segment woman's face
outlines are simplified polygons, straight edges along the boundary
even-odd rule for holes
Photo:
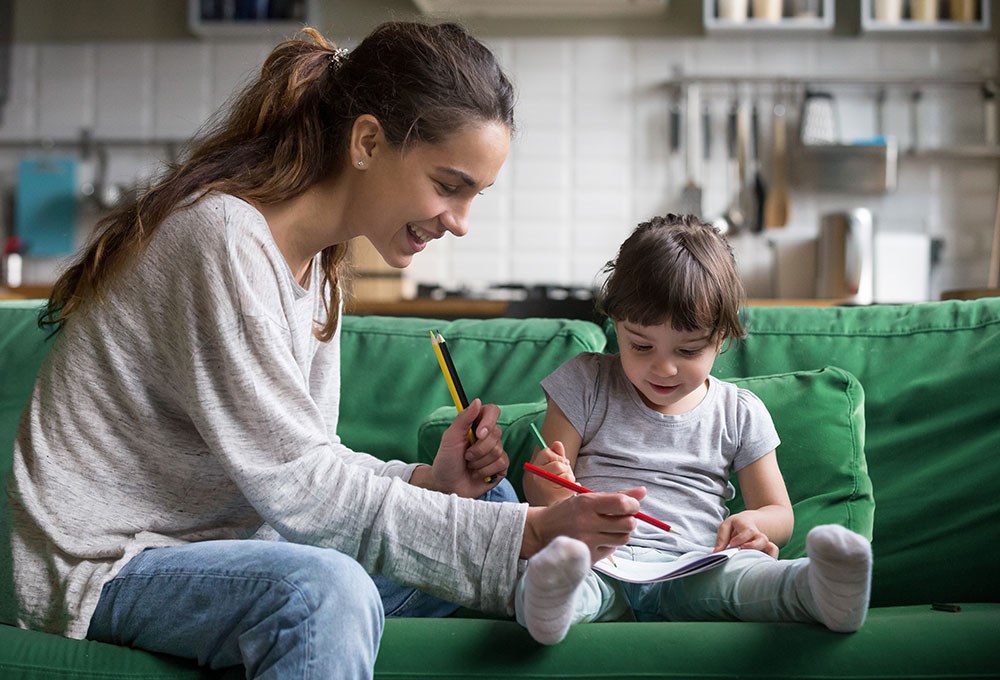
[[[468,232],[467,219],[472,200],[494,182],[508,153],[511,131],[500,123],[489,123],[464,129],[438,144],[420,143],[401,153],[389,150],[373,160],[368,181],[374,182],[367,207],[368,217],[365,224],[359,225],[361,234],[367,237],[386,263],[392,267],[403,268],[432,241],[450,233],[460,237]]]

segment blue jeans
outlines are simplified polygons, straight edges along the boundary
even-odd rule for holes
[[[230,540],[201,542],[175,547],[149,549],[132,558],[116,576],[104,586],[86,638],[194,659],[198,664],[215,669],[244,664],[247,678],[314,678],[318,680],[372,677],[385,615],[394,616],[447,616],[458,606],[380,577],[371,578],[355,560],[337,551],[281,541]],[[512,488],[506,480],[481,498],[496,501],[517,501]]]

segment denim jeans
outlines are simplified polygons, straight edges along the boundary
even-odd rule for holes
[[[86,638],[187,658],[214,669],[244,664],[247,678],[275,679],[312,678],[319,680],[372,677],[385,616],[446,616],[457,606],[378,576],[373,580],[355,560],[337,551],[281,541],[221,540],[146,550],[132,559],[104,587]],[[517,501],[506,479],[482,498],[495,501]]]

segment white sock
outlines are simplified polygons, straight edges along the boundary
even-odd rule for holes
[[[870,594],[872,563],[871,545],[864,537],[838,525],[824,525],[813,528],[807,535],[807,551],[810,561],[808,568],[808,582],[820,622],[832,631],[848,633],[859,629],[866,617]]]
[[[518,618],[537,642],[547,645],[556,644],[564,638],[573,622],[577,593],[591,567],[590,551],[585,543],[565,536],[559,536],[529,560],[523,578],[523,600]]]

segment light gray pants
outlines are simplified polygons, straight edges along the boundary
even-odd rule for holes
[[[638,621],[697,621],[731,620],[769,622],[784,621],[815,622],[813,599],[808,586],[806,568],[809,559],[776,560],[757,550],[744,550],[736,553],[720,566],[698,574],[674,580],[649,584],[624,583],[593,571],[588,573],[578,598],[574,623],[616,620],[628,617],[630,609]],[[614,557],[642,561],[673,561],[677,556],[650,548],[625,546],[617,550]],[[519,585],[518,598],[523,597],[523,586]]]

